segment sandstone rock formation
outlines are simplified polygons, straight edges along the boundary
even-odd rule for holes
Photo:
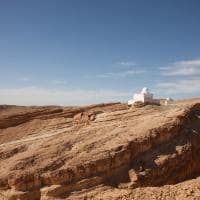
[[[34,107],[0,106],[0,199],[19,200],[34,200],[73,199],[167,199],[200,199],[200,98],[186,101],[176,101],[172,104],[165,106],[148,105],[140,108],[129,107],[119,103],[94,105],[86,107]]]

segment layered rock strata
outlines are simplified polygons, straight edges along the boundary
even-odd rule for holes
[[[191,180],[199,189],[200,163],[200,99],[176,102],[166,106],[147,105],[141,108],[130,108],[126,105],[118,103],[110,104],[103,104],[85,107],[27,107],[5,106],[0,107],[0,199],[55,199],[139,199],[140,194],[147,199],[149,195],[147,191],[165,191],[182,187],[181,182]],[[193,194],[191,198],[196,198],[199,194]],[[168,199],[167,195],[160,199]],[[144,189],[151,187],[150,190]]]

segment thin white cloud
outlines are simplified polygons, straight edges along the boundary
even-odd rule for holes
[[[129,61],[128,62],[122,61],[123,62],[118,62],[114,64],[113,68],[115,68],[110,72],[106,72],[101,74],[91,75],[86,75],[85,78],[123,78],[134,75],[142,74],[148,72],[144,69],[139,69],[139,68],[134,65],[136,65],[135,62]]]
[[[25,105],[81,105],[98,103],[107,102],[111,102],[122,101],[130,96],[130,92],[124,92],[112,90],[83,90],[79,89],[75,90],[64,90],[52,89],[37,87],[25,87],[21,88],[0,88],[0,104],[4,104]]]
[[[157,88],[161,93],[165,94],[189,94],[193,93],[200,94],[200,79],[192,79],[188,80],[179,80],[171,82],[164,82],[157,84]]]
[[[192,60],[189,60],[176,62],[169,66],[163,67],[160,68],[162,74],[168,76],[174,76],[181,75],[185,76],[190,75],[200,75],[200,59],[196,59]]]
[[[32,80],[30,78],[26,77],[22,77],[17,80],[22,81],[26,82]]]
[[[95,76],[98,78],[124,78],[128,76],[140,74],[142,74],[146,72],[146,70],[140,70],[132,69],[128,69],[130,70],[125,70],[117,72],[112,72],[101,74]]]
[[[127,62],[127,61],[124,62],[123,60],[122,62],[118,62],[117,65],[124,66],[125,67],[129,67],[137,65],[134,63],[136,62],[131,61]]]
[[[60,80],[52,80],[51,83],[55,85],[66,85],[68,83],[66,81]]]

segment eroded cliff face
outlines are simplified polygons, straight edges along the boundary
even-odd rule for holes
[[[175,199],[179,196],[195,199],[200,199],[200,182],[198,176],[200,176],[200,99],[177,102],[167,106],[147,106],[140,108],[129,108],[124,104],[104,104],[85,107],[28,107],[0,106],[0,199],[39,199],[112,199]],[[181,190],[188,187],[189,194]]]

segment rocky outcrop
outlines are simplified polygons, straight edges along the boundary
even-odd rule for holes
[[[146,187],[164,187],[168,184],[174,185],[200,176],[200,99],[177,102],[166,106],[147,105],[140,108],[128,108],[127,105],[118,103],[114,104],[104,104],[85,107],[5,107],[1,110],[2,114],[0,118],[0,193],[2,198],[9,199],[93,199],[99,199],[99,195],[105,194],[103,199],[138,199],[130,192],[133,190],[139,193],[142,191],[137,188]],[[114,195],[108,196],[113,193]]]

